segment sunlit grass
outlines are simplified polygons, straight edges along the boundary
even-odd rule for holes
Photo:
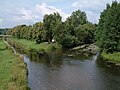
[[[110,61],[111,62],[116,63],[120,63],[120,52],[115,52],[111,54],[112,53],[106,53],[104,50],[101,54],[101,56],[105,59]]]
[[[3,42],[3,41],[0,40],[0,90],[26,90],[27,86],[27,71],[26,66],[22,59],[23,58],[18,55],[14,55],[11,51],[12,50],[8,50]]]
[[[37,45],[35,41],[32,41],[24,39],[14,39],[16,38],[12,39],[13,41],[19,43],[21,47],[22,46],[24,48],[31,50],[35,50],[40,51],[49,52],[55,50],[61,50],[61,45],[57,43],[51,43],[45,42],[38,44]]]

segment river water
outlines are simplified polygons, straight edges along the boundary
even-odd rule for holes
[[[27,64],[28,72],[28,80],[29,86],[31,89],[32,90],[120,90],[120,68],[116,68],[108,67],[104,66],[102,63],[98,63],[96,59],[98,55],[99,54],[88,57],[84,57],[81,55],[74,56],[65,54],[61,54],[52,53],[44,55],[35,54],[36,53],[32,54],[26,55],[28,54],[22,54],[24,58],[24,60]]]

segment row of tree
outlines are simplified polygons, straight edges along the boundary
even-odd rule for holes
[[[89,44],[95,42],[96,39],[98,45],[101,49],[103,52],[103,50],[107,52],[108,53],[119,52],[120,50],[120,3],[116,2],[118,1],[113,1],[111,5],[109,4],[107,4],[106,9],[101,13],[98,25],[95,25],[89,22],[87,19],[86,13],[79,10],[72,13],[70,17],[67,18],[65,22],[62,22],[62,18],[59,13],[56,13],[44,16],[43,22],[38,22],[36,23],[32,26],[20,25],[10,29],[7,33],[13,35],[14,37],[31,40],[36,40],[37,43],[46,42],[52,42],[52,40],[53,40],[58,43],[59,43],[64,47],[72,47],[83,44]]]
[[[12,28],[8,31],[7,30],[7,34],[13,35],[15,37],[21,39],[35,40],[38,44],[42,42],[50,42],[54,41],[61,44],[63,47],[67,47],[67,48],[76,46],[82,44],[89,44],[94,42],[94,33],[96,28],[94,24],[90,23],[87,19],[86,13],[79,10],[73,12],[70,17],[67,18],[65,22],[62,22],[62,18],[59,13],[56,13],[48,15],[46,14],[44,17],[43,22],[38,22],[33,25],[34,26],[19,25]]]

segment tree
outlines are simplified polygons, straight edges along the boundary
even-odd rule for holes
[[[107,4],[107,8],[101,13],[100,20],[98,25],[97,34],[97,42],[99,46],[102,50],[104,50],[108,53],[110,52],[111,53],[115,52],[120,51],[120,3],[118,3],[115,1],[111,3],[113,4],[111,5]]]
[[[34,39],[36,40],[36,44],[37,42],[38,44],[42,42],[42,37],[43,27],[43,23],[42,22],[38,22],[34,24],[33,27],[33,33]]]
[[[77,40],[79,44],[90,44],[94,42],[95,41],[94,38],[94,33],[96,28],[95,25],[94,25],[91,23],[86,23],[88,24],[80,25],[76,28],[76,35],[78,40]]]
[[[87,18],[86,13],[79,10],[78,10],[74,12],[73,12],[71,16],[67,18],[66,23],[66,28],[69,33],[70,31],[70,33],[73,37],[75,34],[75,28],[79,26],[80,25],[86,24],[87,22]]]
[[[20,25],[16,26],[7,32],[7,34],[10,34],[17,38],[21,39],[25,39],[32,40],[36,41],[36,43],[47,42],[52,42],[52,40],[53,40],[58,43],[62,45],[63,47],[67,47],[68,48],[76,46],[80,44],[92,43],[94,39],[93,32],[94,34],[94,25],[93,25],[87,21],[87,18],[86,13],[79,10],[75,11],[74,11],[71,16],[67,18],[65,22],[62,22],[61,17],[59,13],[55,13],[48,15],[46,14],[44,17],[43,22],[38,22],[34,24],[31,26],[24,25]]]
[[[59,13],[53,13],[55,14],[46,15],[44,16],[43,23],[44,35],[44,39],[49,42],[52,42],[52,40],[54,37],[56,33],[56,30],[58,26],[62,21],[61,20],[61,15],[60,17]]]
[[[65,37],[60,39],[62,39],[62,42],[61,42],[63,45],[63,41],[69,41],[69,44],[65,47],[73,47],[79,45],[78,40],[77,42],[78,39],[76,38],[78,38],[76,34],[77,33],[76,28],[80,25],[82,25],[88,23],[86,13],[79,10],[75,11],[74,11],[70,17],[68,17],[64,24],[64,30],[63,30],[65,35],[62,35]],[[65,43],[64,47],[66,45]],[[70,42],[71,40],[71,44]]]

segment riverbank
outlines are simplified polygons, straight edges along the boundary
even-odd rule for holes
[[[60,51],[62,47],[60,44],[56,43],[51,43],[45,42],[38,44],[37,45],[35,41],[25,40],[27,39],[21,39],[13,38],[7,41],[11,43],[12,43],[16,45],[17,45],[17,46],[29,51],[33,51],[41,53],[54,51],[58,51],[56,50]]]
[[[70,49],[72,51],[77,51],[78,53],[86,56],[93,55],[97,54],[99,52],[99,48],[94,44],[83,44],[85,45],[81,45]]]
[[[47,53],[53,51],[62,51],[62,48],[64,52],[64,49],[61,47],[63,46],[57,43],[53,43],[43,42],[39,44],[35,44],[37,43],[34,41],[32,41],[24,39],[10,38],[12,39],[7,39],[7,43],[8,42],[15,47],[19,49],[19,48],[24,50],[26,52],[32,52],[43,53],[41,54]],[[85,56],[88,56],[97,54],[99,52],[99,48],[94,44],[83,44],[85,45],[81,45],[73,48],[65,49],[66,50],[72,52],[76,52],[76,54],[81,55],[81,54]],[[72,56],[74,56],[73,54]]]
[[[106,53],[104,50],[101,54],[101,56],[103,60],[104,61],[108,63],[109,64],[113,64],[117,66],[120,66],[120,52],[115,52],[111,54],[112,53]]]
[[[27,73],[26,64],[23,62],[22,57],[16,54],[16,55],[12,53],[11,49],[6,48],[6,47],[5,43],[1,40],[0,41],[0,90],[27,90],[28,85],[27,82],[28,84],[27,77]]]

